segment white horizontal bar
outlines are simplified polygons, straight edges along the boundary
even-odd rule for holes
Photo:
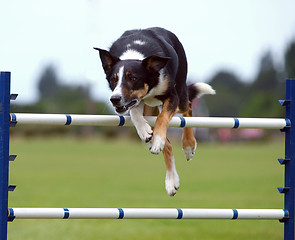
[[[64,209],[62,208],[15,208],[13,209],[14,213],[14,217],[15,215],[17,218],[36,219],[48,218],[49,219],[59,219],[64,217]],[[11,215],[11,211],[9,214]]]
[[[9,208],[8,213],[8,217],[10,220],[17,219],[69,219],[282,219],[288,217],[288,211],[281,209],[193,209],[159,208]]]
[[[11,123],[24,124],[69,125],[81,125],[104,126],[132,126],[130,116],[106,115],[88,115],[66,114],[41,114],[19,113],[10,113],[10,119]],[[209,128],[249,128],[272,129],[282,129],[291,125],[290,121],[287,119],[265,118],[240,118],[218,117],[176,117],[178,116],[172,118],[169,124],[170,127],[186,127]],[[156,117],[145,117],[151,126],[154,126],[156,121]]]
[[[118,126],[120,123],[120,116],[116,115],[84,115],[70,114],[72,115],[64,114],[43,114],[17,113],[15,114],[11,114],[10,117],[11,122],[15,121],[19,124],[27,124],[50,125],[79,125],[106,126]],[[130,117],[123,117],[125,121],[125,124],[131,123]],[[69,121],[70,118],[70,123]]]
[[[238,218],[241,219],[253,219],[251,218],[260,219],[273,219],[273,216],[278,215],[276,216],[280,216],[283,213],[279,210],[273,209],[239,209],[238,212]],[[283,218],[288,216],[289,215],[285,212],[284,214],[287,214],[287,216],[283,216]]]

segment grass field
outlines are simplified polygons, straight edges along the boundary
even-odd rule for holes
[[[177,194],[173,198],[167,195],[164,186],[165,173],[162,155],[157,156],[150,154],[146,146],[138,142],[120,140],[114,141],[105,141],[97,139],[71,139],[40,138],[36,139],[11,139],[10,154],[17,154],[18,158],[10,166],[10,184],[17,184],[16,190],[9,194],[9,207],[153,207],[194,208],[283,208],[283,196],[278,193],[276,187],[283,186],[283,167],[277,162],[277,158],[284,157],[284,142],[221,145],[215,144],[199,144],[195,158],[190,162],[186,161],[179,143],[174,144],[174,152],[181,185]],[[89,240],[94,239],[154,239],[200,239],[204,240],[219,239],[260,239],[283,239],[283,224],[275,220],[69,220],[16,220],[8,225],[8,233],[9,239],[43,240],[68,239],[74,240],[79,239]]]

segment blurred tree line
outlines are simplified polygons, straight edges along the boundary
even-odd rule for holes
[[[52,65],[48,65],[41,74],[38,82],[39,100],[35,103],[27,105],[17,104],[12,103],[11,112],[32,113],[41,113],[86,114],[113,114],[113,112],[105,102],[95,102],[90,95],[90,86],[80,85],[73,85],[63,84],[57,73],[56,68]],[[90,135],[96,133],[103,133],[108,136],[112,136],[114,134],[112,130],[108,128],[85,126],[81,127],[73,126],[66,128],[63,126],[42,126],[44,125],[37,126],[27,125],[15,130],[12,127],[11,131],[12,135],[17,134],[26,136],[45,135],[47,136],[60,134],[86,135]]]
[[[284,117],[284,108],[279,107],[277,100],[285,98],[285,78],[295,78],[295,40],[288,45],[284,55],[284,63],[277,67],[270,50],[268,51],[261,57],[260,64],[257,75],[253,80],[246,83],[237,75],[229,71],[221,71],[217,73],[208,81],[218,93],[215,96],[206,98],[206,103],[208,106],[211,116],[229,116],[252,117]]]
[[[284,55],[284,64],[277,66],[270,51],[268,51],[261,57],[259,69],[255,78],[251,81],[243,81],[240,77],[230,71],[222,70],[218,72],[210,79],[206,81],[213,86],[217,93],[215,96],[205,97],[206,105],[207,105],[211,116],[229,116],[252,117],[284,117],[284,108],[279,106],[277,100],[285,98],[285,78],[295,78],[295,40],[287,46]],[[113,110],[109,108],[108,104],[104,102],[96,102],[90,97],[90,86],[79,86],[64,84],[59,77],[55,68],[51,64],[44,69],[39,79],[38,89],[40,98],[36,103],[28,105],[12,105],[12,112],[45,113],[99,114],[114,114]],[[51,134],[70,132],[75,134],[99,132],[105,133],[108,136],[113,136],[119,130],[115,128],[86,127],[80,128],[73,127],[69,128],[59,127],[41,127],[37,129],[34,126],[22,128],[26,135],[32,135],[40,133]]]
[[[18,112],[47,113],[61,113],[84,114],[110,114],[110,110],[107,105],[103,102],[96,102],[91,98],[90,93],[90,86],[78,85],[79,86],[73,85],[62,84],[63,81],[58,77],[57,71],[53,65],[48,65],[43,71],[39,79],[38,83],[39,99],[36,103],[28,105],[18,105],[14,107]]]

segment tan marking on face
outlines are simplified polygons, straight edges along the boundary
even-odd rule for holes
[[[131,77],[131,72],[130,71],[126,71],[126,75],[127,77]]]
[[[144,84],[144,88],[136,90],[129,90],[123,87],[122,90],[122,95],[124,96],[125,102],[128,102],[134,99],[138,99],[139,101],[142,100],[143,97],[147,94],[148,90],[148,85],[146,84]]]
[[[144,88],[136,90],[134,90],[130,91],[130,94],[131,98],[138,98],[140,100],[147,94],[149,86],[148,88],[148,84],[145,83],[144,86]]]

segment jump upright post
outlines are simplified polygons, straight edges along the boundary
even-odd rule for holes
[[[285,128],[285,158],[283,161],[279,160],[281,164],[285,164],[285,185],[283,188],[279,188],[280,192],[285,194],[284,203],[285,207],[289,212],[289,219],[285,221],[284,226],[284,239],[287,240],[295,239],[295,79],[287,79],[286,84],[286,100],[280,101],[281,105],[286,106],[286,119],[289,119],[293,125],[289,128]]]
[[[9,156],[9,127],[24,124],[34,124],[77,125],[116,126],[132,126],[130,117],[118,116],[86,115],[52,114],[32,114],[10,113],[10,99],[13,99],[10,94],[10,72],[1,72],[0,77],[0,195],[0,209],[1,213],[0,218],[0,240],[7,240],[7,221],[12,221],[15,219],[48,218],[55,219],[87,218],[92,219],[115,218],[120,219],[160,219],[251,219],[278,219],[284,223],[284,240],[295,240],[294,220],[295,216],[295,103],[295,80],[286,79],[286,100],[280,101],[281,104],[286,107],[286,119],[252,118],[193,118],[174,117],[170,123],[169,127],[192,127],[215,128],[250,128],[279,129],[285,132],[285,158],[278,161],[285,166],[285,186],[280,188],[279,191],[284,194],[284,209],[183,209],[177,208],[173,209],[121,208],[8,208],[8,192],[9,186],[8,182],[9,166],[9,161],[13,155]],[[152,125],[154,125],[156,117],[146,117],[147,121]]]
[[[2,240],[7,239],[7,218],[8,196],[8,185],[9,163],[9,125],[10,103],[10,72],[0,72],[0,212],[0,239]]]

